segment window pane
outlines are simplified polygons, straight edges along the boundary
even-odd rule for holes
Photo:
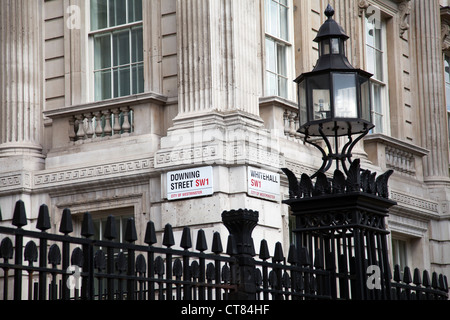
[[[266,27],[267,33],[268,33],[274,36],[279,36],[279,31],[278,26],[279,28],[278,11],[278,4],[275,2],[271,0],[266,0],[268,1],[268,5],[266,8],[266,14],[268,19],[266,21]]]
[[[126,22],[126,0],[109,0],[109,25],[110,27],[119,25],[127,23]]]
[[[90,16],[91,30],[95,30],[105,28],[107,27],[107,0],[91,0],[90,3]]]
[[[98,101],[111,98],[111,72],[108,68],[108,70],[100,71],[94,73],[94,80],[95,100]]]
[[[281,44],[277,44],[277,73],[281,75],[286,76],[287,75],[286,58],[286,48],[285,46]]]
[[[128,0],[128,23],[129,23],[142,20],[142,0]]]
[[[104,34],[102,35],[96,35],[94,38],[94,69],[96,70],[111,67],[111,51],[110,38],[110,34]]]
[[[266,69],[275,73],[276,73],[277,64],[275,48],[275,43],[272,39],[266,38]]]
[[[375,63],[376,67],[374,77],[379,80],[382,81],[384,80],[383,67],[383,53],[379,51],[377,51],[375,52],[376,58]]]
[[[140,93],[144,91],[144,86],[143,67],[143,63],[139,63],[141,64],[133,65],[132,68],[132,89],[133,87],[132,93],[135,94]]]
[[[138,62],[143,61],[143,44],[142,27],[137,27],[139,28],[134,28],[131,30],[132,44],[132,62]]]
[[[287,89],[288,91],[287,84],[287,79],[283,77],[278,77],[278,95],[281,97],[287,98]]]
[[[278,94],[278,83],[277,76],[274,74],[270,72],[266,72],[266,95],[271,96],[279,95]]]
[[[130,94],[130,68],[128,65],[127,67],[123,67],[115,68],[113,72],[114,82],[114,97],[118,97],[128,95]]]
[[[115,66],[122,65],[130,63],[130,58],[129,37],[129,29],[113,33],[113,65]]]
[[[279,37],[285,40],[288,40],[288,8],[286,7],[280,6],[280,33]]]

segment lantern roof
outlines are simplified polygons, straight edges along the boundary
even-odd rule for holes
[[[329,3],[325,11],[325,15],[329,18],[322,24],[314,40],[315,42],[319,42],[326,38],[342,38],[345,42],[349,37],[345,32],[341,26],[332,18],[335,12],[331,5]]]

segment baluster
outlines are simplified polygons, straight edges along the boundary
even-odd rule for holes
[[[117,108],[112,111],[114,115],[114,120],[113,131],[114,135],[120,134],[121,129],[120,120],[120,116],[119,118],[120,113],[120,109],[118,108]]]
[[[124,133],[130,133],[131,129],[131,125],[129,121],[129,117],[130,111],[128,107],[123,107],[125,108],[121,108],[122,113],[123,117],[124,121],[123,119],[122,129]]]
[[[87,123],[86,134],[87,138],[92,138],[93,134],[94,134],[93,125],[93,117],[92,113],[88,113],[84,115]]]
[[[289,114],[289,135],[290,137],[294,137],[296,132],[295,127],[294,119],[295,117],[295,113],[291,112]]]
[[[77,138],[77,140],[83,140],[85,136],[84,123],[84,117],[81,113],[81,115],[77,115],[76,117],[78,124],[78,130],[76,134]]]
[[[111,112],[112,111],[108,110],[103,111],[103,112],[105,119],[105,124],[103,130],[105,136],[110,136],[112,135],[111,118]]]
[[[297,131],[300,125],[299,122],[299,118],[298,114],[296,114],[294,120],[294,128],[295,132],[294,134],[296,139],[300,139],[301,137],[300,133]]]
[[[69,139],[70,141],[74,141],[76,140],[75,125],[76,118],[75,117],[71,117],[70,119],[69,117]]]
[[[99,111],[98,111],[94,113],[95,119],[95,123],[96,123],[95,127],[95,131],[94,132],[96,137],[98,138],[102,137],[103,132],[102,123],[102,113]]]
[[[284,113],[283,112],[284,129],[284,135],[287,136],[289,135],[289,130],[290,132],[289,125],[288,112],[286,109]]]

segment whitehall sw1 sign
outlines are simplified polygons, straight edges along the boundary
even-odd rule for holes
[[[176,171],[167,172],[167,196],[168,200],[175,200],[184,198],[199,197],[213,194],[213,174],[211,165],[206,167],[194,168]]]
[[[247,178],[248,182],[247,193],[248,195],[268,200],[275,201],[280,201],[280,178],[279,174],[251,167],[248,167],[248,173]]]

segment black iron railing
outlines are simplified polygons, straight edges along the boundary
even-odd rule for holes
[[[266,240],[262,240],[256,255],[251,234],[258,220],[258,213],[250,210],[232,210],[221,213],[223,222],[230,232],[225,251],[222,246],[221,234],[215,232],[210,248],[203,230],[198,230],[195,246],[191,240],[191,230],[187,227],[183,229],[181,240],[176,250],[172,226],[166,225],[162,235],[162,246],[157,246],[157,234],[151,221],[147,223],[145,236],[139,244],[133,219],[128,219],[123,243],[116,242],[117,234],[113,215],[108,217],[102,242],[91,238],[94,234],[91,214],[84,213],[80,236],[72,236],[73,230],[70,209],[63,210],[58,234],[48,232],[51,227],[47,205],[40,206],[37,222],[34,230],[24,230],[28,223],[23,202],[18,200],[13,216],[12,227],[0,226],[0,299],[31,300],[223,300],[237,299],[266,300],[359,299],[359,296],[342,296],[336,287],[347,285],[350,292],[361,285],[352,271],[342,273],[336,272],[323,256],[326,252],[318,249],[311,253],[306,247],[291,245],[286,258],[280,242],[275,245],[274,251],[270,255]],[[406,269],[401,278],[399,269],[395,269],[393,282],[390,287],[392,299],[448,299],[447,277],[433,273],[430,281],[427,271],[420,278],[419,271],[415,270],[413,280]],[[386,296],[375,289],[368,291],[367,299],[376,299]]]

